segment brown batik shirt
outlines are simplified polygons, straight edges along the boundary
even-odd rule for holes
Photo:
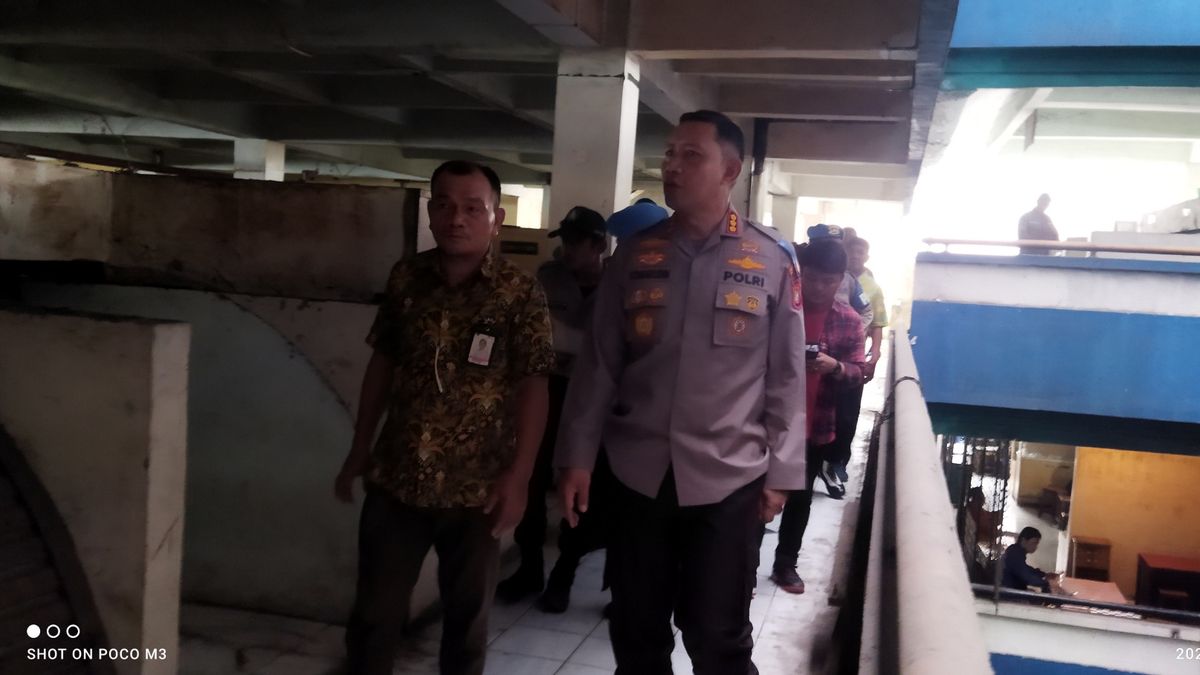
[[[545,293],[534,279],[509,262],[489,253],[478,275],[457,287],[447,286],[436,249],[398,262],[391,272],[385,296],[367,341],[377,350],[394,360],[395,368],[387,418],[368,468],[365,480],[413,506],[442,508],[483,506],[492,483],[513,462],[515,449],[514,421],[517,385],[526,377],[547,375],[555,362]]]

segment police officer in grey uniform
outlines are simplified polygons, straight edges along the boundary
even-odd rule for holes
[[[748,617],[762,525],[781,511],[787,492],[805,486],[805,345],[799,276],[793,249],[775,231],[742,218],[730,205],[730,193],[743,165],[744,139],[740,129],[723,114],[700,110],[683,116],[668,142],[663,167],[664,193],[675,215],[620,244],[599,287],[588,342],[577,360],[563,414],[572,423],[560,431],[555,463],[561,470],[559,490],[569,522],[587,510],[590,474],[601,441],[617,480],[612,503],[614,521],[608,563],[613,592],[610,629],[619,675],[671,673],[672,611],[697,675],[744,675],[758,672],[751,661],[752,631]]]

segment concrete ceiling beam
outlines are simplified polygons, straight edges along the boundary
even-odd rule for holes
[[[1046,110],[1039,113],[1036,134],[1037,139],[1143,140],[1148,141],[1191,141],[1200,140],[1200,115],[1188,113],[1074,110]]]
[[[718,106],[718,94],[716,85],[696,76],[685,75],[675,72],[666,61],[643,61],[640,68],[639,89],[639,100],[674,125],[683,113],[701,109],[712,109]]]
[[[108,115],[97,113],[77,111],[37,104],[23,105],[0,105],[0,133],[63,134],[90,136],[131,136],[186,139],[220,140],[233,141],[233,136],[150,118],[114,114]]]
[[[910,90],[882,91],[866,89],[825,87],[821,88],[775,84],[724,83],[720,86],[717,108],[730,115],[778,119],[889,122],[907,120],[911,111],[912,99]]]
[[[1200,90],[1189,88],[1167,88],[1126,87],[1122,88],[1069,88],[1055,89],[1041,105],[1042,110],[1108,110],[1128,112],[1154,112],[1200,114]]]
[[[768,128],[767,156],[772,159],[786,159],[894,163],[905,163],[908,159],[909,123],[905,122],[893,123],[815,122],[772,122]]]
[[[225,68],[209,57],[186,53],[169,52],[163,54],[164,58],[173,59],[261,89],[271,93],[291,99],[298,103],[321,107],[354,118],[385,122],[394,125],[403,124],[403,117],[395,110],[363,106],[346,105],[333,99],[325,89],[314,81],[298,75],[265,71],[251,71]]]
[[[550,131],[553,127],[553,112],[529,111],[520,108],[515,101],[516,89],[514,78],[474,73],[447,73],[437,71],[435,58],[428,56],[419,56],[396,54],[390,57],[393,63],[414,68],[432,80],[483,102],[516,118]]]
[[[9,10],[0,29],[0,45],[35,45],[83,48],[134,49],[198,52],[264,52],[312,54],[370,48],[420,52],[432,45],[467,46],[477,50],[554,52],[542,34],[491,0],[456,0],[453,20],[449,20],[443,3],[414,0],[362,3],[311,2],[291,4],[243,2],[239,0],[217,0],[201,3],[82,3],[71,0],[48,0],[39,3],[36,13]]]
[[[101,72],[86,73],[75,69],[64,70],[29,64],[0,55],[0,86],[21,90],[27,93],[85,107],[114,111],[134,116],[150,118],[225,135],[240,137],[262,137],[253,115],[247,115],[245,110],[230,106],[224,107],[224,113],[218,117],[197,114],[195,106],[187,106],[163,99],[153,93]]]
[[[88,141],[63,135],[12,133],[0,133],[0,143],[22,147],[23,154],[45,155],[71,161],[82,161],[128,168],[169,171],[172,167],[213,161],[215,153],[205,150],[154,147],[135,142],[115,143]]]
[[[1015,132],[1023,127],[1047,99],[1053,90],[1048,88],[1012,90],[997,112],[991,131],[986,142],[987,147],[994,150],[998,145],[1006,142]]]
[[[326,158],[341,163],[374,167],[403,174],[428,178],[442,161],[434,159],[415,159],[408,157],[398,148],[377,146],[349,146],[332,144],[300,143],[289,146],[307,154]],[[501,162],[488,162],[504,182],[527,184],[547,184],[550,180],[548,174]]]
[[[807,84],[827,84],[851,86],[875,86],[897,88],[911,86],[913,79],[913,65],[911,61],[893,60],[867,60],[784,58],[778,59],[746,58],[742,59],[698,59],[673,61],[672,65],[675,70],[683,74],[701,75],[724,78],[762,80],[781,80]]]
[[[715,58],[840,58],[912,60],[916,58],[917,32],[922,0],[843,0],[839,2],[783,2],[735,3],[724,0],[632,0],[630,14],[629,48],[648,59]]]
[[[545,0],[496,0],[497,4],[505,8],[547,38],[560,46],[572,48],[586,48],[610,43],[615,36],[606,34],[606,29],[613,33],[617,28],[608,22],[609,9],[605,0],[573,0],[569,2],[549,2]]]

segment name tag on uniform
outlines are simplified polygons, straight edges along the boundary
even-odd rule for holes
[[[481,366],[489,366],[491,360],[496,338],[493,336],[481,333],[477,333],[472,337],[471,348],[468,357],[468,363]]]

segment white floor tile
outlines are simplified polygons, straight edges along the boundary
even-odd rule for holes
[[[520,626],[516,626],[504,632],[492,645],[491,651],[537,657],[556,660],[560,662],[566,661],[584,640],[584,635]]]
[[[587,638],[569,658],[568,663],[590,666],[610,670],[615,670],[616,664],[611,642],[602,638]]]
[[[274,661],[265,668],[255,671],[255,675],[337,675],[343,668],[342,660],[294,654],[288,654],[280,657]]]
[[[561,661],[516,654],[489,651],[485,668],[485,675],[554,675],[562,665]]]
[[[520,618],[515,625],[519,626],[545,629],[573,633],[586,636],[593,632],[603,620],[603,605],[596,606],[597,603],[587,602],[581,603],[575,602],[573,597],[572,604],[564,614],[549,614],[535,607]]]
[[[611,668],[605,669],[571,663],[567,663],[562,668],[557,671],[556,675],[613,675],[615,668]]]

